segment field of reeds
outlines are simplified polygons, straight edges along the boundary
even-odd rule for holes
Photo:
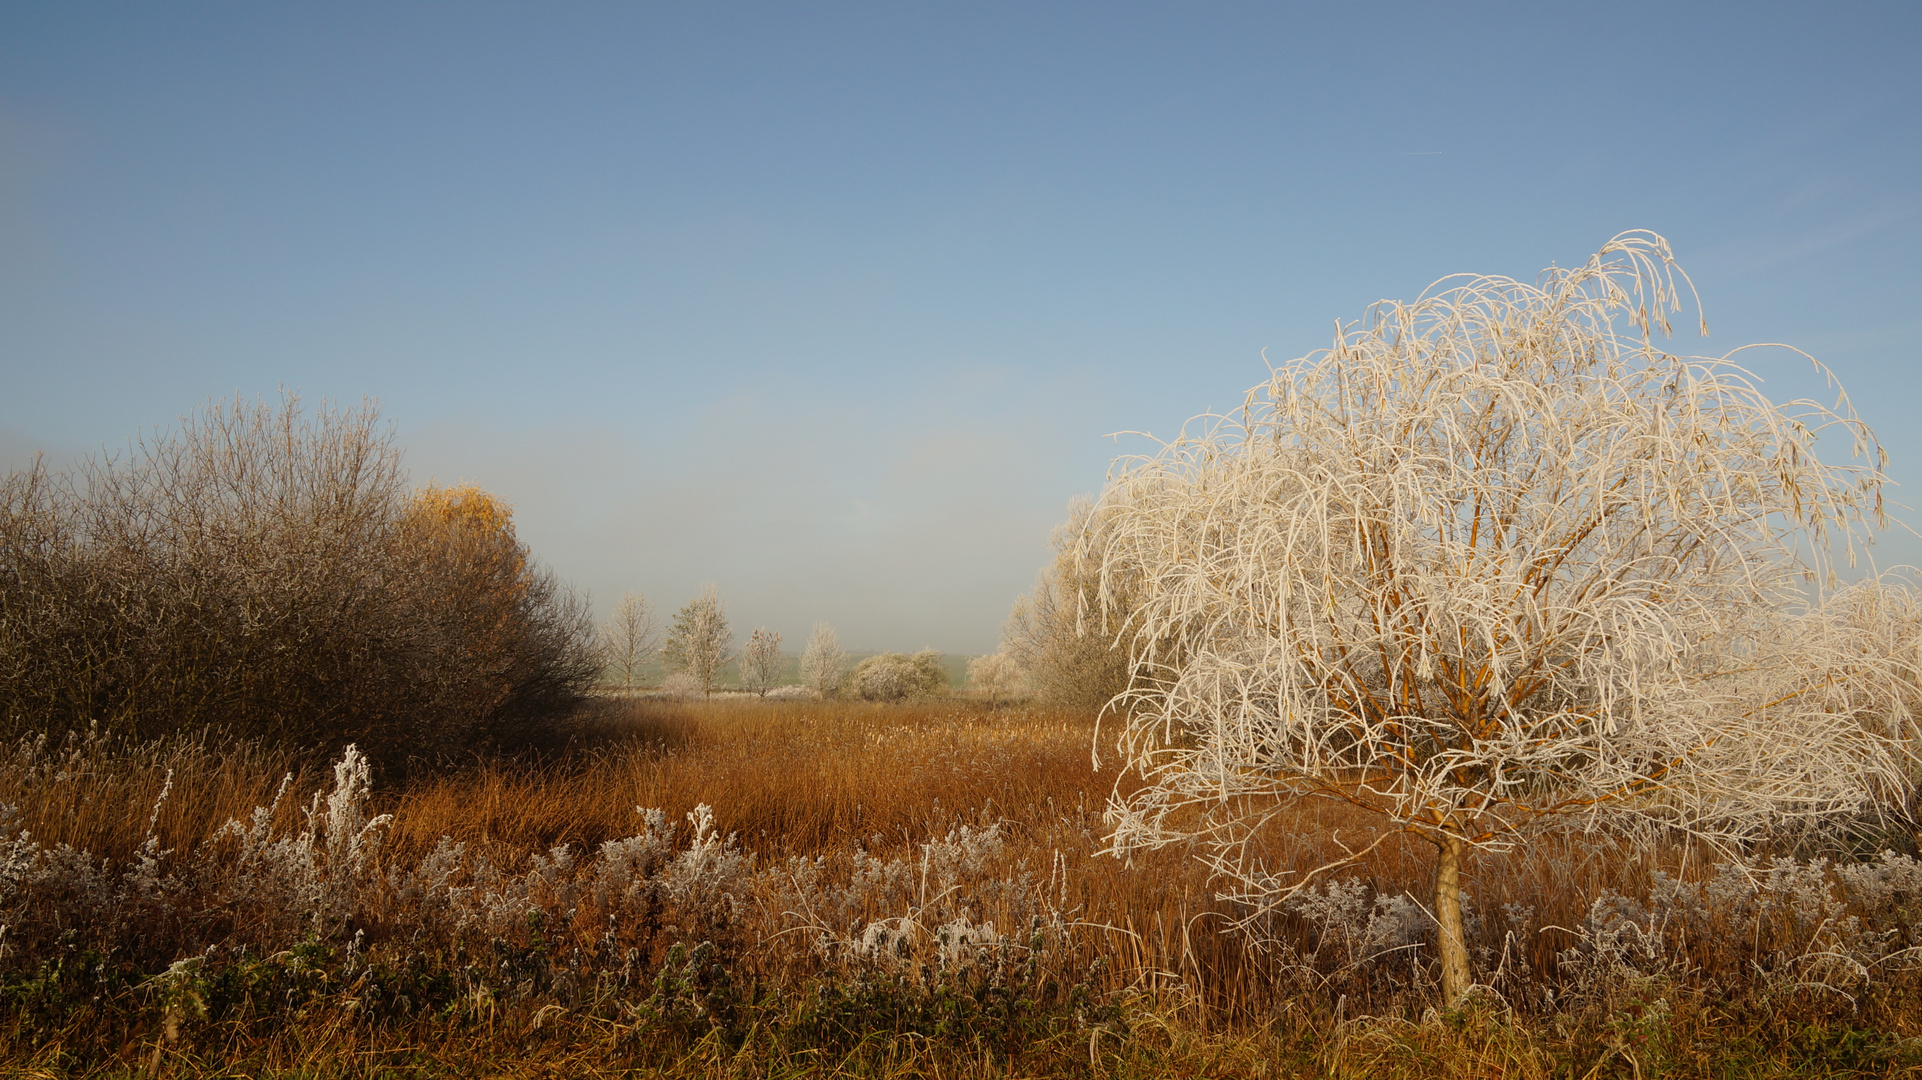
[[[1427,845],[1388,843],[1267,921],[1242,926],[1187,850],[1138,851],[1130,864],[1103,854],[1103,812],[1118,776],[1090,715],[942,699],[910,705],[733,700],[608,702],[544,755],[481,758],[435,774],[387,772],[356,753],[298,763],[252,744],[207,739],[137,744],[97,735],[19,743],[0,766],[0,1070],[12,1075],[590,1076],[635,1071],[663,1075],[1690,1076],[1891,1075],[1922,1071],[1922,868],[1902,835],[1755,852],[1739,863],[1679,844],[1654,850],[1587,835],[1470,865],[1468,928],[1481,990],[1460,1010],[1437,1007]],[[1325,800],[1288,808],[1266,838],[1274,865],[1317,866],[1374,837]]]
[[[1091,762],[1105,738],[1087,715],[949,701],[907,704],[629,701],[606,706],[545,757],[489,760],[384,786],[358,753],[300,768],[250,743],[119,744],[100,735],[18,744],[0,770],[3,1059],[14,1074],[429,1076],[464,1074],[936,1074],[1698,1076],[1889,1074],[1922,1068],[1922,864],[1900,853],[1847,857],[1759,853],[1738,866],[1681,846],[1646,851],[1589,835],[1471,867],[1469,927],[1483,991],[1464,1009],[1438,1009],[1425,896],[1430,856],[1418,846],[1385,846],[1271,920],[1223,934],[1237,919],[1186,850],[1139,852],[1131,865],[1103,854],[1103,808],[1118,775]],[[1305,867],[1325,863],[1369,828],[1328,802],[1292,808],[1272,837],[1272,856]]]

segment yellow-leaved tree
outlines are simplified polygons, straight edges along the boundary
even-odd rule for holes
[[[515,531],[511,506],[470,482],[447,488],[431,483],[414,493],[400,522],[396,538],[407,565],[413,611],[427,637],[421,655],[438,668],[420,675],[441,690],[441,732],[420,732],[422,744],[451,752],[481,730],[495,736],[516,737],[562,708],[597,672],[594,629],[584,603],[560,586],[549,572],[534,565]]]

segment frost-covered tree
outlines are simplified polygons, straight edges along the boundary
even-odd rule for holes
[[[1017,599],[1004,630],[1002,652],[1012,658],[1027,689],[1042,703],[1099,712],[1127,688],[1129,677],[1129,654],[1122,630],[1130,592],[1120,580],[1110,582],[1110,603],[1104,607],[1100,599],[1101,569],[1077,556],[1077,541],[1087,545],[1103,526],[1090,501],[1080,496],[1070,503],[1068,520],[1053,532],[1054,559],[1038,574],[1033,590]]]
[[[988,697],[990,704],[994,704],[1016,692],[1021,683],[1021,671],[1014,658],[1004,651],[971,659],[967,668],[968,682]]]
[[[801,660],[801,674],[804,685],[818,696],[824,698],[832,694],[839,686],[845,674],[847,658],[832,627],[825,623],[815,623]]]
[[[704,695],[710,695],[718,680],[720,670],[732,657],[733,634],[727,623],[725,608],[712,584],[704,587],[701,595],[688,603],[677,613],[667,635],[662,653],[670,668],[691,677]]]
[[[743,652],[741,666],[743,688],[763,696],[778,682],[781,673],[780,634],[763,628],[757,628],[752,632]]]
[[[1112,851],[1193,842],[1252,920],[1282,904],[1330,866],[1301,870],[1280,862],[1298,799],[1329,798],[1380,816],[1380,839],[1413,833],[1437,849],[1434,903],[1444,998],[1455,1002],[1472,983],[1459,903],[1464,853],[1525,843],[1543,829],[1572,827],[1647,838],[1672,829],[1726,843],[1790,821],[1861,812],[1904,789],[1912,772],[1915,603],[1906,589],[1876,579],[1839,589],[1832,569],[1882,524],[1883,453],[1846,401],[1771,403],[1734,358],[1675,357],[1654,344],[1688,283],[1660,236],[1630,232],[1575,269],[1550,269],[1533,285],[1498,277],[1446,278],[1413,303],[1381,302],[1322,351],[1277,368],[1238,413],[1119,466],[1077,551],[1133,649],[1122,752],[1146,782],[1116,786]],[[1819,449],[1852,454],[1847,465],[1819,459]]]
[[[607,620],[600,625],[599,634],[603,659],[607,667],[620,676],[624,691],[631,691],[635,674],[655,648],[658,632],[652,607],[643,594],[625,593]]]

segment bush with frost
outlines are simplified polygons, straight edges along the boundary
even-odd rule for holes
[[[919,700],[944,692],[948,684],[948,674],[939,654],[930,648],[914,654],[882,653],[863,659],[846,678],[846,688],[851,695],[868,701],[890,701]]]
[[[987,697],[992,704],[1019,693],[1023,685],[1022,674],[1017,661],[1005,651],[970,659],[967,667],[968,681],[970,686]]]
[[[698,678],[683,671],[675,671],[669,673],[663,680],[660,687],[660,692],[670,698],[685,700],[704,695],[703,687]]]

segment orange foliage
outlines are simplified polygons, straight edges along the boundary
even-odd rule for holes
[[[422,518],[450,526],[458,524],[478,527],[513,537],[512,509],[505,501],[470,482],[443,488],[431,482],[413,495],[410,512]]]
[[[464,745],[461,717],[494,717],[491,726],[541,727],[570,697],[572,684],[591,678],[593,664],[582,650],[592,634],[583,607],[534,564],[515,532],[510,505],[471,482],[450,487],[430,484],[413,494],[401,519],[398,535],[402,556],[414,565],[410,578],[419,591],[413,603],[425,630],[442,644],[436,653],[445,666],[433,675],[446,701],[457,702],[452,729],[432,732],[417,724],[413,745],[447,750]]]
[[[407,511],[407,519],[418,540],[425,535],[435,535],[446,545],[469,545],[501,556],[502,568],[515,577],[525,579],[528,575],[526,549],[519,543],[512,520],[513,508],[499,497],[470,482],[451,487],[441,487],[431,482],[413,495]]]

